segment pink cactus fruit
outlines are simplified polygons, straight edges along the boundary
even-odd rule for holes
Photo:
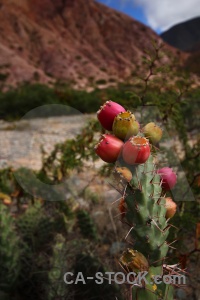
[[[117,115],[122,112],[125,112],[125,109],[119,104],[115,102],[111,101],[107,101],[100,109],[97,113],[97,115],[98,119],[102,126],[104,128],[109,131],[112,131],[112,128],[114,120]]]
[[[162,188],[167,191],[167,190],[171,190],[175,185],[177,180],[177,176],[176,175],[171,168],[167,167],[165,167],[160,169],[156,172],[160,175],[162,182]]]

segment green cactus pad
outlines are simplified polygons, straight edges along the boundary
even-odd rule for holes
[[[168,229],[164,230],[168,224],[165,217],[166,209],[164,205],[165,201],[162,195],[162,190],[159,183],[160,179],[159,175],[155,173],[155,166],[151,155],[146,163],[132,168],[133,177],[126,191],[125,202],[127,206],[126,218],[131,227],[130,235],[132,236],[134,244],[134,248],[147,257],[151,265],[155,265],[162,264],[162,260],[165,257],[168,250],[168,246],[165,241],[168,235]]]

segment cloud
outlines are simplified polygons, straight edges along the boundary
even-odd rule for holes
[[[200,4],[199,0],[179,0],[181,1],[175,0],[119,0],[127,4],[132,4],[133,6],[137,6],[141,7],[146,18],[148,24],[155,30],[163,31],[180,22],[190,19],[194,17],[200,16]]]

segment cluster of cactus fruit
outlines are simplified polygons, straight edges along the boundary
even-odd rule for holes
[[[173,286],[163,282],[159,285],[154,283],[154,277],[157,275],[161,277],[175,271],[172,267],[166,264],[166,255],[170,246],[166,241],[171,225],[169,222],[176,212],[177,205],[170,197],[166,197],[166,193],[172,189],[176,183],[177,177],[173,170],[167,166],[157,170],[157,158],[156,151],[158,144],[162,137],[162,129],[153,122],[149,123],[142,127],[131,112],[126,110],[119,104],[108,100],[100,109],[97,113],[97,117],[103,128],[109,132],[102,135],[101,139],[95,148],[96,154],[104,161],[108,163],[115,163],[114,174],[115,180],[118,180],[117,185],[118,191],[120,184],[122,197],[119,200],[119,210],[121,221],[129,227],[125,240],[131,239],[131,244],[133,249],[129,248],[123,253],[119,260],[120,264],[126,272],[136,272],[133,279],[137,279],[137,273],[143,271],[148,271],[149,285],[145,282],[131,285],[131,293],[128,299],[153,299],[157,300],[162,299],[169,300],[173,299]],[[181,271],[176,264],[176,272]]]

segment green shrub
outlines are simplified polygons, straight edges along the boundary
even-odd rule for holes
[[[2,91],[0,94],[0,118],[13,119],[21,117],[29,111],[41,105],[48,104],[59,103],[53,89],[41,84],[26,84],[16,89],[12,89],[4,93]]]

